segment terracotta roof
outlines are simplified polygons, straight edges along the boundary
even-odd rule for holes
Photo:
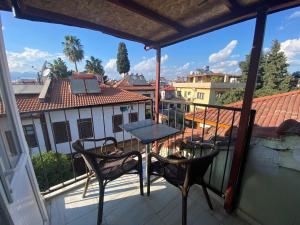
[[[139,94],[130,92],[117,88],[113,88],[105,85],[101,85],[101,94],[82,94],[76,95],[71,93],[70,86],[70,81],[67,79],[58,79],[56,80],[52,80],[53,84],[50,96],[47,102],[43,103],[38,100],[38,95],[20,95],[16,96],[16,100],[18,108],[21,113],[28,112],[32,112],[46,110],[52,110],[79,107],[99,105],[115,104],[120,103],[124,103],[138,101],[142,101],[149,100],[149,98]],[[0,104],[0,114],[4,114],[3,104]]]
[[[300,122],[300,90],[268,96],[253,99],[252,109],[256,110],[255,124],[253,132],[253,136],[264,137],[279,137],[283,132],[281,127],[279,132],[278,128],[284,123],[289,120],[289,130],[298,130],[291,128],[291,124],[298,126],[297,122]],[[219,126],[218,135],[224,135],[230,129],[233,118],[233,111],[221,109],[219,116]],[[217,109],[208,109],[206,115],[206,123],[216,127],[217,117]],[[203,123],[204,117],[204,110],[198,110],[195,115],[195,120]],[[233,125],[236,127],[238,126],[240,117],[240,112],[236,112]],[[231,103],[225,106],[240,108],[242,107],[242,102]],[[191,120],[193,116],[193,113],[187,113],[185,118]]]
[[[163,87],[162,90],[168,91],[172,91],[176,90],[175,87],[171,86],[165,86],[167,87]]]
[[[155,90],[155,86],[149,85],[151,84],[145,85],[131,85],[128,81],[128,80],[124,78],[120,80],[115,84],[114,83],[113,87],[118,88],[120,88],[124,90],[130,91],[147,90],[151,91]]]

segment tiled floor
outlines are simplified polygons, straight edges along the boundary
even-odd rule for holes
[[[139,195],[138,177],[135,175],[126,175],[107,185],[105,192],[104,215],[103,225],[170,225],[181,224],[181,195],[179,190],[165,182],[162,178],[152,184],[150,197]],[[82,195],[83,187],[75,189],[51,199],[47,203],[47,207],[51,221],[51,225],[95,225],[97,218],[98,187],[97,182],[93,182],[90,186],[86,197],[83,200]],[[188,225],[246,225],[247,223],[236,217],[230,216],[224,212],[222,207],[217,201],[212,198],[214,208],[214,212],[208,208],[200,187],[194,186],[190,191],[188,201]]]

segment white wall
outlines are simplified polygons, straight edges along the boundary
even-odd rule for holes
[[[22,126],[27,125],[35,124],[34,125],[34,126],[38,143],[39,147],[35,147],[30,149],[32,155],[39,153],[39,150],[42,152],[46,151],[46,146],[44,137],[42,128],[40,119],[36,118],[34,119],[21,119],[22,125]],[[40,146],[40,149],[39,148]]]
[[[54,111],[45,113],[45,116],[52,150],[67,154],[68,154],[74,151],[71,147],[71,143],[79,138],[79,133],[77,123],[78,118],[79,120],[79,114],[81,119],[93,117],[93,123],[95,135],[95,138],[101,138],[110,136],[114,137],[119,141],[123,141],[123,134],[124,136],[124,140],[128,140],[131,139],[130,134],[124,131],[124,133],[122,132],[113,133],[112,120],[112,115],[122,114],[120,110],[120,106],[131,106],[128,104],[124,105],[112,106],[107,106],[103,107],[103,114],[102,111],[102,107],[98,107],[90,108],[83,108],[79,110],[75,109],[70,110],[66,110],[66,118],[69,122],[72,142],[60,143],[55,145],[50,122],[50,115],[52,123],[65,121],[65,116],[63,111]],[[145,120],[145,104],[140,102],[138,111],[138,104],[132,104],[133,109],[123,112],[123,122],[124,124],[129,123],[129,113],[139,112],[139,120]],[[86,143],[84,148],[93,148],[96,144],[92,142],[93,143]],[[103,143],[98,142],[95,146],[99,146]],[[104,117],[104,124],[103,121],[103,115]]]

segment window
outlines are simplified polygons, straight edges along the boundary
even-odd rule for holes
[[[70,130],[69,121],[64,121],[62,122],[58,122],[52,123],[54,135],[54,139],[56,144],[63,143],[71,141],[71,134]]]
[[[182,91],[177,91],[177,97],[180,97],[178,98],[182,97],[181,92]]]
[[[184,96],[186,99],[187,95],[187,91],[184,92]]]
[[[123,115],[121,114],[117,115],[114,115],[112,118],[113,131],[114,133],[121,132],[122,130],[122,128],[120,127],[123,123]]]
[[[129,118],[129,122],[132,123],[130,122],[134,122],[138,121],[138,113],[136,112],[132,113],[130,113],[128,114]]]
[[[181,108],[181,104],[177,104],[177,108],[180,109]]]
[[[86,118],[88,119],[78,119],[77,121],[79,136],[80,139],[89,138],[93,137],[94,136],[93,133],[93,126],[91,118]]]
[[[200,92],[197,92],[197,98],[200,99],[204,99],[204,93]]]
[[[33,148],[38,146],[38,142],[37,141],[35,132],[34,127],[31,123],[30,125],[24,125],[23,128],[25,136],[27,143],[30,148]]]

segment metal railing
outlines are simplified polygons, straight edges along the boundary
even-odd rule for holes
[[[23,125],[32,125],[34,132],[29,134],[25,132],[25,135],[29,141],[29,135],[34,135],[30,140],[34,139],[37,143],[29,143],[33,163],[42,194],[47,194],[85,178],[88,170],[82,158],[77,156],[72,147],[72,142],[84,135],[90,134],[89,138],[101,138],[111,136],[116,138],[119,146],[124,148],[125,151],[138,150],[145,153],[145,146],[132,136],[123,130],[117,132],[113,132],[113,117],[116,115],[122,115],[122,121],[121,125],[132,122],[130,118],[131,113],[137,113],[139,120],[149,118],[153,118],[153,101],[142,101],[140,102],[132,102],[120,105],[97,106],[34,112],[21,114],[22,122]],[[170,126],[180,129],[181,133],[160,141],[163,146],[161,153],[163,155],[172,154],[176,149],[175,144],[177,140],[186,141],[190,141],[200,143],[207,142],[212,144],[217,147],[220,151],[219,155],[215,158],[205,177],[205,181],[210,189],[218,195],[223,197],[227,184],[231,167],[231,162],[234,150],[234,146],[241,108],[222,106],[209,105],[197,103],[188,103],[183,101],[163,100],[160,103],[160,122],[168,124]],[[83,147],[92,151],[101,151],[101,143],[95,142]],[[201,148],[194,150],[194,156],[201,156],[205,154],[206,150]],[[66,136],[64,143],[56,140],[57,132]],[[60,126],[61,129],[57,131],[56,122],[63,122],[65,126]],[[254,122],[254,110],[248,120]],[[112,145],[105,145],[105,151],[112,149]],[[80,121],[86,121],[84,122],[92,125],[81,126]],[[251,139],[251,132],[246,136]],[[253,124],[249,124],[249,132],[250,128]],[[187,151],[187,155],[192,153]]]
[[[72,142],[81,137],[81,135],[85,136],[89,133],[89,138],[102,138],[110,136],[117,138],[119,147],[123,147],[125,151],[137,150],[144,152],[146,147],[129,134],[122,130],[118,132],[113,132],[113,117],[116,115],[122,115],[122,120],[120,125],[124,125],[124,123],[131,123],[131,113],[136,113],[138,121],[148,118],[153,118],[153,104],[152,100],[133,102],[111,105],[73,108],[25,113],[20,114],[23,127],[28,125],[32,128],[30,131],[23,129],[28,143],[31,157],[37,178],[42,194],[47,194],[86,178],[88,170],[81,156],[75,153],[72,147]],[[85,148],[91,151],[99,152],[103,143],[95,142]],[[109,142],[105,147],[106,152],[113,148],[113,145]],[[57,127],[55,123],[61,123]],[[85,127],[80,123],[85,123]]]
[[[175,143],[179,140],[186,142],[197,143],[209,143],[218,148],[220,152],[211,165],[204,178],[208,188],[223,198],[226,189],[231,167],[231,162],[234,151],[234,146],[237,135],[237,131],[239,123],[241,108],[194,103],[188,103],[184,101],[162,100],[160,103],[160,121],[181,130],[181,133],[173,138],[169,138],[163,141],[165,153],[160,153],[166,155],[171,154],[175,147]],[[249,142],[251,137],[251,133],[254,121],[255,112],[253,109],[249,120],[249,124],[247,136]],[[205,154],[205,150],[202,147],[193,151],[194,156],[201,156]]]

